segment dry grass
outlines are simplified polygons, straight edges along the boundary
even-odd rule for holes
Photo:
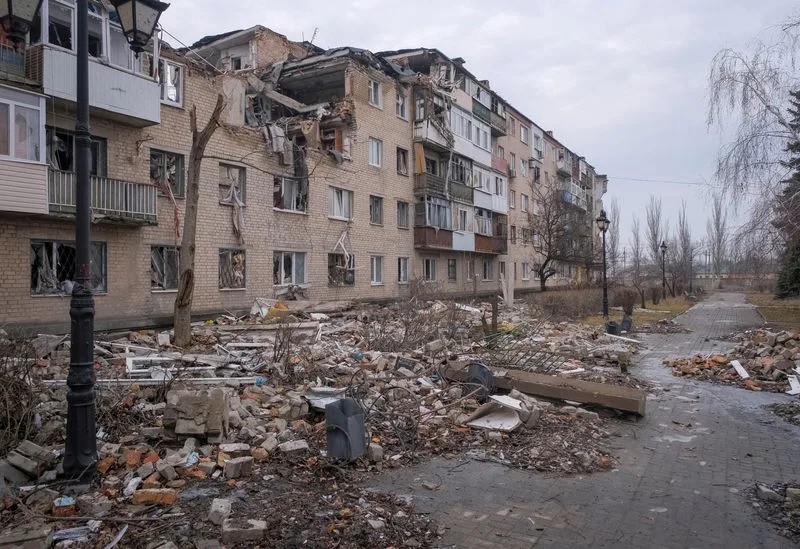
[[[635,324],[647,324],[655,322],[662,319],[672,319],[684,312],[694,305],[696,302],[687,300],[682,296],[659,301],[658,305],[654,305],[651,300],[646,301],[647,309],[642,309],[638,308],[634,310],[633,318]],[[601,326],[605,323],[602,315],[598,314],[584,316],[580,319],[582,323],[594,326]],[[622,312],[620,308],[610,309],[610,319],[618,321],[622,319]]]
[[[752,304],[756,305],[759,312],[771,326],[782,329],[795,330],[800,329],[800,298],[776,299],[772,293],[754,293],[747,293],[747,301]]]

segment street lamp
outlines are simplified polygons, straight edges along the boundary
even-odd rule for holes
[[[88,0],[76,0],[76,43],[77,47],[76,68],[76,92],[75,169],[76,193],[75,242],[76,252],[75,281],[70,303],[71,333],[70,368],[67,380],[68,392],[67,432],[63,467],[65,476],[72,479],[86,480],[94,475],[97,458],[94,395],[95,374],[93,364],[94,302],[91,285],[91,221],[90,146],[88,32]],[[138,53],[150,37],[160,14],[168,5],[161,2],[128,0],[111,4],[118,6],[121,25],[132,49]],[[155,16],[147,9],[156,11]]]
[[[666,300],[666,287],[665,266],[665,255],[667,250],[667,246],[664,240],[660,247],[662,255],[662,299]]]
[[[4,29],[12,41],[16,44],[23,43],[32,23],[40,8],[42,0],[4,0],[0,2],[0,20]]]
[[[602,306],[604,319],[608,319],[609,314],[608,307],[608,295],[607,274],[606,251],[606,233],[610,225],[610,220],[607,218],[605,210],[601,210],[600,214],[596,221],[598,228],[602,233],[603,246],[603,297]]]

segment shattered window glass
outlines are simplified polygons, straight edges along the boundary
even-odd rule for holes
[[[152,184],[158,187],[162,193],[168,194],[167,185],[171,189],[173,196],[180,197],[184,195],[184,155],[152,149],[150,155],[150,179]]]
[[[332,253],[328,253],[328,275],[329,285],[334,286],[353,286],[355,281],[355,263],[354,256],[350,255],[346,258],[344,254]]]
[[[74,284],[76,263],[76,251],[74,243],[55,241],[31,241],[31,293],[35,295],[60,294],[71,295]],[[107,291],[106,254],[106,243],[94,242],[91,245],[91,264],[90,289],[95,293],[103,293]]]
[[[305,284],[305,269],[306,253],[302,252],[297,252],[275,251],[273,257],[273,283],[276,285],[301,284]]]
[[[177,289],[180,275],[179,264],[179,247],[171,246],[153,246],[151,249],[151,290],[173,290]]]
[[[241,289],[246,287],[246,254],[245,250],[237,249],[219,249],[219,289]]]
[[[226,204],[233,204],[237,202],[237,197],[239,202],[243,203],[245,199],[245,168],[238,166],[229,165],[220,163],[219,166],[220,177],[219,182],[219,201]]]
[[[181,105],[183,97],[183,66],[171,62],[164,59],[160,59],[158,65],[158,76],[161,87],[161,100],[165,102]]]
[[[308,193],[308,185],[306,180],[294,179],[279,177],[275,177],[273,191],[273,207],[278,209],[302,212],[307,211]]]
[[[383,225],[383,198],[378,196],[370,195],[370,223],[374,224]]]

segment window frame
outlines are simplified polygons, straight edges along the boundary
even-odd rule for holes
[[[524,144],[529,144],[530,138],[530,129],[526,126],[524,124],[520,123],[519,128],[520,126],[520,141]]]
[[[397,173],[404,176],[409,176],[409,167],[408,162],[409,156],[409,152],[407,149],[400,147],[396,147],[396,155]]]
[[[172,245],[161,245],[155,244],[150,246],[151,272],[151,284],[150,289],[151,293],[172,293],[177,292],[179,286],[180,274],[180,246]],[[176,263],[177,276],[174,287],[167,287],[165,283],[163,287],[153,286],[153,252],[156,250],[161,250],[162,255],[161,259],[164,264],[166,264],[167,260],[165,253],[168,251],[174,254]],[[167,280],[165,273],[164,280]]]
[[[7,127],[8,153],[0,153],[0,158],[12,161],[41,164],[45,164],[47,155],[46,138],[46,124],[45,97],[39,94],[31,93],[23,90],[0,85],[0,104],[7,105],[8,109]],[[16,149],[17,144],[16,131],[17,109],[25,109],[35,112],[38,118],[37,122],[38,142],[30,143],[35,145],[39,160],[26,157],[18,157]]]
[[[35,291],[35,287],[30,287],[30,296],[34,297],[61,296],[69,295],[60,287],[66,280],[74,280],[74,271],[77,259],[77,249],[74,241],[55,239],[32,238],[29,242],[29,251],[31,258],[35,254],[34,247],[48,244],[52,245],[52,257],[53,263],[50,270],[57,280],[60,268],[57,263],[58,245],[75,249],[73,263],[73,272],[71,277],[59,282],[57,291]],[[100,286],[91,288],[92,295],[108,295],[108,246],[106,241],[90,241],[90,259],[91,265],[95,265],[94,257],[98,254],[100,259],[99,272]],[[33,284],[33,271],[34,265],[31,261],[30,268],[30,283]],[[94,276],[94,268],[91,275]],[[90,284],[93,278],[90,277]]]
[[[222,175],[221,171],[223,168],[228,169],[235,169],[239,170],[241,179],[238,183],[240,189],[239,194],[239,198],[242,203],[246,205],[246,181],[247,179],[246,168],[242,166],[230,163],[223,162],[219,162],[220,174],[219,188],[223,187]],[[226,205],[234,205],[233,201],[225,201],[221,195],[220,197],[219,204]]]
[[[308,185],[306,180],[298,178],[282,176],[273,176],[273,210],[301,214],[308,214]],[[304,209],[286,208],[287,203],[294,205],[297,199],[303,195],[302,188],[305,183],[306,188],[304,205]],[[293,185],[292,200],[287,202],[286,183]],[[282,207],[276,206],[276,195],[279,194]],[[276,192],[276,186],[279,186],[279,190]]]
[[[163,164],[165,171],[167,164],[167,156],[171,155],[176,157],[180,160],[177,172],[180,175],[179,188],[177,193],[175,189],[172,189],[173,198],[185,198],[185,192],[186,179],[185,168],[185,156],[184,154],[166,150],[155,147],[150,147],[150,182],[158,187],[159,193],[166,196],[166,195],[161,188],[155,181],[152,176],[153,170],[152,162],[154,153],[162,154],[163,160]],[[168,184],[168,179],[166,181]]]
[[[531,280],[530,279],[530,264],[527,262],[522,262],[522,280],[527,281]]]
[[[423,258],[423,279],[426,281],[436,281],[436,258]]]
[[[383,86],[382,82],[373,79],[369,79],[368,88],[368,103],[372,106],[383,110]]]
[[[158,82],[160,87],[160,103],[172,106],[182,108],[184,104],[185,76],[185,65],[163,58],[158,58],[158,65],[156,73]],[[168,97],[166,90],[166,84],[164,74],[170,65],[174,66],[178,71],[179,78],[176,88],[178,96],[178,100],[173,100]],[[162,63],[164,64],[162,68]]]
[[[237,247],[229,247],[227,248],[218,248],[218,290],[223,291],[241,291],[247,289],[247,268],[246,249]],[[231,264],[233,264],[233,254],[239,254],[239,253],[243,254],[244,258],[243,274],[241,286],[222,286],[223,282],[222,280],[223,258],[225,254],[231,255]]]
[[[373,286],[380,286],[384,285],[384,261],[383,263],[384,256],[378,255],[370,255],[370,284]]]
[[[382,168],[382,154],[383,144],[382,140],[372,137],[368,137],[368,164],[373,167]],[[375,155],[375,158],[372,156]]]
[[[396,90],[396,115],[400,120],[408,121],[408,96],[403,89],[398,87]]]
[[[397,280],[398,284],[409,284],[409,279],[410,257],[406,256],[398,256],[397,260]]]
[[[482,279],[484,282],[493,280],[493,264],[491,260],[483,260]]]
[[[451,282],[457,282],[458,278],[457,277],[457,260],[452,258],[448,259],[447,269],[448,281]]]
[[[523,212],[528,212],[529,204],[528,197],[525,193],[521,193],[520,200],[520,210]]]
[[[308,284],[308,256],[307,252],[292,251],[286,250],[273,250],[273,287],[286,287],[292,285],[304,286]],[[292,271],[289,282],[284,282],[286,275],[284,271],[284,257],[287,255],[291,256]],[[297,274],[298,256],[302,256],[303,272],[303,281],[297,281]],[[275,283],[275,259],[279,260],[280,278],[281,282]]]
[[[370,224],[372,225],[383,226],[383,197],[378,195],[369,195],[369,208]]]
[[[404,229],[406,230],[410,229],[410,219],[409,215],[410,211],[410,204],[407,202],[398,200],[396,203],[397,227],[400,229]],[[401,204],[405,210],[405,214],[403,217],[401,214]],[[401,218],[404,221],[401,224]]]
[[[351,253],[348,257],[344,253],[334,252],[328,252],[327,257],[328,287],[355,287],[355,256]],[[341,283],[336,283],[336,281],[331,278],[330,271],[332,266],[331,259],[340,257],[343,259],[343,265],[339,265],[339,263],[338,258],[333,266],[343,270],[344,272]],[[347,282],[347,273],[352,273],[352,283]]]
[[[511,209],[515,209],[516,207],[516,191],[514,190],[509,190],[509,208]]]
[[[354,191],[340,187],[329,185],[328,187],[329,191],[328,196],[328,218],[345,221],[349,221],[353,219],[354,211]],[[349,212],[342,212],[345,213],[349,213],[349,217],[335,215],[334,208],[335,201],[334,200],[337,192],[342,193],[343,199],[346,195],[349,198],[348,203]],[[344,205],[344,199],[341,203]]]

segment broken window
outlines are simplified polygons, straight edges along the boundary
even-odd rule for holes
[[[397,226],[400,228],[409,228],[409,205],[407,202],[399,201],[397,203]]]
[[[382,141],[378,139],[370,137],[368,141],[368,162],[371,166],[380,167],[382,166]]]
[[[73,131],[47,126],[46,133],[47,161],[51,168],[62,171],[75,172],[75,137]],[[90,148],[90,175],[105,177],[107,164],[107,142],[105,138],[91,137]]]
[[[383,284],[383,256],[370,256],[371,276],[371,284],[375,285],[379,285]]]
[[[408,101],[406,95],[402,89],[396,89],[396,115],[403,120],[407,120],[407,105]]]
[[[370,195],[370,223],[379,225],[383,225],[383,198],[378,196]]]
[[[516,226],[511,225],[509,233],[510,241],[512,244],[516,244],[517,240],[517,230]]]
[[[69,50],[73,49],[72,29],[73,27],[73,7],[60,3],[54,0],[50,0],[48,6],[48,13],[49,17],[48,26],[48,39],[50,44],[64,48]],[[41,42],[41,17],[37,14],[32,23],[30,29],[30,43],[32,44]]]
[[[437,160],[426,157],[425,160],[425,165],[426,173],[433,175],[439,175],[440,170],[439,169],[439,163]]]
[[[173,196],[183,196],[184,190],[184,155],[152,149],[150,150],[150,177],[151,183],[159,187],[164,193],[167,184],[171,188]]]
[[[159,59],[158,66],[158,78],[161,88],[161,101],[179,106],[182,106],[183,96],[183,66],[164,59]]]
[[[409,257],[399,257],[397,262],[398,266],[398,283],[407,283],[409,279]]]
[[[308,192],[307,180],[294,179],[283,177],[274,177],[273,204],[274,208],[285,210],[300,212],[304,212],[307,210]]]
[[[31,241],[31,293],[35,295],[60,294],[71,295],[74,284],[76,264],[76,249],[74,243],[57,241]],[[90,281],[90,288],[93,293],[102,293],[107,291],[106,255],[106,244],[101,242],[92,242],[90,253],[91,268]]]
[[[151,263],[151,290],[177,290],[180,276],[179,261],[179,254],[180,248],[175,246],[152,246],[150,255]]]
[[[374,106],[379,108],[383,108],[383,103],[382,84],[379,82],[373,80],[369,80],[368,94],[369,98],[369,103]]]
[[[239,249],[219,249],[219,289],[242,289],[246,287],[246,254],[245,250]]]
[[[43,124],[44,114],[39,108],[43,105],[39,96],[28,94],[18,89],[6,88],[0,88],[0,154],[26,160],[41,161],[41,123]]]
[[[273,265],[273,285],[306,284],[306,253],[302,252],[275,251],[273,255],[274,260]]]
[[[334,286],[353,286],[355,281],[355,262],[353,254],[346,257],[344,254],[334,253],[328,253],[328,277],[329,285]]]
[[[451,203],[446,200],[438,198],[430,198],[425,202],[426,208],[426,225],[448,230],[452,229],[451,220]]]
[[[102,57],[104,53],[103,42],[103,32],[104,20],[102,15],[103,9],[98,3],[90,1],[88,5],[88,50],[89,55],[96,58]]]
[[[350,220],[353,216],[353,192],[348,190],[342,189],[337,187],[329,186],[329,211],[328,215],[331,217]]]
[[[219,183],[219,199],[221,203],[228,204],[232,204],[239,202],[243,203],[245,199],[245,179],[246,173],[243,167],[219,163],[220,176]]]
[[[398,147],[397,147],[396,151],[397,159],[396,157],[397,168],[397,172],[402,175],[408,175],[408,150]]]

